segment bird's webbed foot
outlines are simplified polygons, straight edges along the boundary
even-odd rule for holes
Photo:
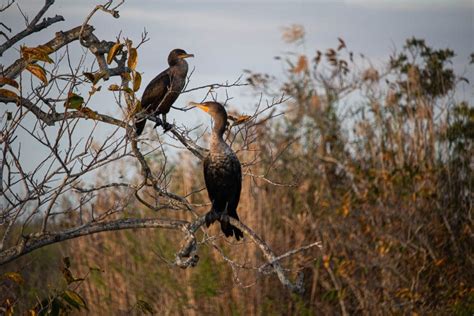
[[[157,116],[153,116],[152,118],[148,118],[151,120],[155,122],[155,124],[154,128],[158,127],[159,126],[163,126],[163,121]]]
[[[165,133],[174,127],[173,126],[173,125],[168,123],[166,119],[166,114],[162,114],[163,122],[162,120],[162,125],[161,125],[163,128]]]
[[[163,128],[165,133],[173,128],[173,124],[167,123],[168,122],[163,122],[162,125]]]
[[[159,126],[163,126],[163,122],[159,117],[155,117],[156,121],[155,119],[155,126],[153,126],[153,128],[157,128]]]
[[[205,216],[205,219],[206,227],[209,227],[212,223],[216,221],[218,217],[218,215],[214,210],[210,210]]]

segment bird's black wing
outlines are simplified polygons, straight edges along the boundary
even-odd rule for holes
[[[232,177],[232,187],[229,191],[228,204],[228,212],[229,216],[236,218],[234,219],[239,219],[236,211],[239,203],[241,190],[242,181],[241,166],[239,161],[236,157],[232,157],[234,158],[229,161],[231,161],[230,165]]]
[[[228,215],[238,220],[239,220],[237,213],[237,207],[239,203],[241,191],[242,179],[241,166],[239,160],[234,156],[231,164],[233,179],[233,188],[230,192],[228,204]],[[243,237],[243,233],[240,229],[230,224],[224,226],[221,222],[221,227],[227,237],[233,234],[238,241]]]
[[[163,100],[171,84],[171,79],[169,75],[169,68],[155,77],[146,87],[142,97],[141,103],[141,107],[145,110],[147,114],[158,114],[157,112],[158,107]],[[136,122],[135,125],[137,135],[141,135],[145,127],[146,123],[146,118]]]
[[[218,173],[213,162],[208,155],[204,160],[203,166],[205,182],[208,193],[209,198],[213,204],[213,209],[216,200],[219,196],[220,188],[221,186],[220,181],[221,181]]]
[[[169,89],[171,85],[171,79],[169,73],[169,68],[155,77],[146,87],[142,97],[141,104],[142,108],[147,110],[148,113],[153,113],[161,103]]]

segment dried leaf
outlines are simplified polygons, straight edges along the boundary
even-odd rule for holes
[[[75,279],[73,276],[71,271],[66,267],[67,268],[63,268],[62,272],[63,276],[67,283],[68,284],[74,283]]]
[[[97,86],[99,87],[92,86],[90,92],[89,90],[89,95],[91,96],[95,94],[97,92],[101,90],[102,86]]]
[[[64,257],[63,259],[63,263],[66,268],[69,268],[71,264],[70,257]]]
[[[49,54],[53,52],[55,50],[51,47],[46,45],[40,45],[35,48],[41,51],[46,54]]]
[[[19,98],[19,97],[15,92],[5,89],[0,88],[0,97],[2,96],[4,97],[13,99],[18,100]]]
[[[130,73],[126,72],[124,72],[120,74],[122,79],[125,80],[130,81],[131,79]]]
[[[116,84],[111,84],[108,88],[108,90],[113,91],[119,91],[121,90],[119,86]]]
[[[87,72],[85,72],[83,73],[86,78],[91,82],[94,84],[95,82],[95,75],[93,73]]]
[[[128,67],[133,70],[135,70],[137,63],[138,56],[136,48],[131,48],[129,52],[128,61]]]
[[[346,45],[344,41],[340,38],[338,38],[339,44],[338,48],[336,49],[339,51],[344,48],[346,47]]]
[[[284,41],[288,43],[292,43],[296,42],[301,41],[304,39],[305,33],[304,27],[301,25],[295,24],[293,25],[285,28],[282,36]]]
[[[233,125],[239,125],[246,122],[247,121],[252,117],[248,115],[242,115],[237,118],[236,119]]]
[[[141,111],[142,109],[141,102],[140,100],[136,100],[138,101],[136,102],[135,107],[132,114],[135,114]]]
[[[128,87],[123,87],[122,90],[127,93],[129,94],[133,94],[134,93],[132,89]]]
[[[7,272],[2,275],[3,280],[4,279],[8,279],[20,285],[24,283],[24,280],[20,273],[14,272]]]
[[[0,77],[0,85],[2,85],[6,84],[14,87],[18,89],[19,88],[19,84],[14,80],[6,77]]]
[[[326,269],[328,269],[330,267],[330,263],[331,257],[328,255],[324,255],[323,258],[323,264]]]
[[[77,293],[73,291],[69,290],[65,290],[65,291],[62,296],[65,301],[70,305],[78,310],[82,308],[88,309],[85,300]]]
[[[315,59],[315,63],[318,64],[320,63],[322,54],[321,51],[318,50],[316,53]]]
[[[308,67],[307,57],[303,55],[301,55],[298,60],[297,65],[291,70],[295,73],[300,73],[305,71],[309,68]]]
[[[321,102],[319,97],[316,93],[315,95],[312,95],[311,100],[311,104],[312,108],[317,109],[315,110],[320,110],[321,108]]]
[[[370,81],[375,82],[379,80],[379,75],[378,71],[374,68],[371,67],[371,68],[366,69],[362,75],[362,79],[365,81]]]
[[[46,71],[41,66],[34,64],[30,64],[25,68],[31,73],[42,81],[45,85],[48,84],[48,80],[46,76]]]
[[[134,92],[138,91],[141,85],[141,82],[142,78],[139,72],[134,72],[133,89]]]
[[[27,311],[27,315],[30,316],[35,316],[39,315],[37,313],[34,309],[30,309]]]
[[[7,117],[6,116],[7,121],[13,120],[12,119],[13,117],[12,112],[8,111],[7,113],[6,111]]]
[[[92,119],[97,119],[98,117],[98,116],[97,112],[96,112],[91,109],[87,107],[84,107],[79,110],[88,116],[87,117],[91,118]],[[76,281],[78,280],[77,278]]]
[[[104,270],[98,266],[89,266],[90,271],[104,272]]]
[[[336,55],[336,51],[333,49],[328,49],[325,54],[328,58],[332,57]]]
[[[114,58],[123,46],[124,45],[119,42],[117,42],[111,47],[108,53],[107,59],[107,63],[110,65]]]
[[[23,58],[29,61],[43,61],[49,63],[53,63],[53,61],[48,55],[51,51],[48,47],[44,46],[40,46],[32,48],[30,47],[22,46],[20,49]]]
[[[95,72],[97,73],[83,72],[84,76],[94,85],[97,84],[97,83],[100,79],[104,77],[104,72]]]
[[[68,96],[68,100],[66,101],[64,105],[66,108],[79,110],[82,106],[84,102],[84,98],[76,94],[71,92]]]

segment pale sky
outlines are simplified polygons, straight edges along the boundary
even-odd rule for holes
[[[391,52],[402,47],[406,38],[414,36],[425,39],[434,48],[452,48],[456,53],[454,68],[474,82],[473,68],[467,68],[469,56],[474,50],[474,1],[470,0],[388,0],[300,1],[243,0],[223,1],[175,1],[129,0],[120,8],[121,19],[116,19],[99,11],[91,22],[96,29],[95,34],[102,39],[113,40],[121,30],[123,36],[138,40],[145,27],[151,40],[140,48],[138,70],[143,73],[143,84],[138,96],[152,78],[167,67],[166,59],[169,51],[178,47],[195,54],[195,58],[188,60],[191,68],[196,67],[189,87],[218,82],[233,81],[242,74],[243,69],[272,74],[280,74],[282,67],[273,57],[295,48],[284,43],[281,38],[282,27],[300,23],[306,30],[306,43],[303,49],[309,54],[337,45],[337,37],[343,38],[350,49],[357,53],[363,53],[376,64],[386,62]],[[57,0],[46,16],[63,15],[66,20],[23,40],[19,44],[34,46],[48,41],[56,31],[69,29],[83,23],[84,19],[98,2],[90,0]],[[198,112],[191,115],[173,111],[169,115],[169,120],[193,126],[202,123],[209,124],[209,118],[203,113]],[[232,105],[243,110],[251,109],[256,100],[250,96],[250,87],[229,91],[233,97]],[[0,20],[15,31],[23,30],[24,24],[17,7],[13,7],[0,15]],[[16,0],[31,19],[44,2],[37,0]],[[99,96],[95,103],[102,106],[112,103],[110,108],[96,109],[114,115],[113,102],[109,97]],[[199,100],[204,92],[180,96],[176,104],[183,107],[189,100]],[[8,65],[20,55],[11,48],[1,59],[1,64]],[[474,96],[471,83],[461,95],[472,100]],[[25,142],[29,139],[26,135],[19,135]],[[14,109],[14,105],[9,104],[6,108]],[[6,109],[2,104],[1,116]]]
[[[452,48],[459,56],[454,60],[457,71],[464,72],[470,53],[474,51],[474,0],[346,0],[342,1],[295,0],[277,1],[265,0],[201,1],[173,1],[129,0],[120,8],[121,18],[117,20],[99,11],[91,21],[99,38],[112,40],[121,30],[123,36],[138,40],[145,27],[152,39],[140,49],[138,70],[143,73],[143,84],[139,94],[153,77],[167,67],[166,56],[171,49],[179,47],[197,56],[189,61],[191,67],[197,68],[189,86],[195,86],[209,83],[231,81],[241,75],[243,69],[278,74],[282,66],[271,57],[294,48],[281,41],[281,29],[294,23],[304,25],[307,35],[305,51],[312,55],[317,48],[322,50],[337,45],[337,37],[342,37],[353,52],[364,54],[376,63],[383,63],[394,49],[401,48],[406,38],[413,36],[426,39],[427,43],[436,48]],[[31,46],[49,40],[53,31],[68,29],[80,24],[97,2],[90,0],[77,1],[71,0],[57,0],[47,15],[62,14],[66,20],[21,42]],[[22,28],[23,24],[17,9],[12,7],[0,20],[17,30]],[[44,1],[34,0],[17,0],[23,10],[32,17]],[[19,55],[11,49],[2,59],[2,63],[7,64]],[[182,96],[178,102],[183,102],[199,96]]]

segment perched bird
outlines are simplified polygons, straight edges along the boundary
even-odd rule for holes
[[[214,119],[214,124],[211,136],[209,154],[204,160],[204,176],[209,198],[212,203],[212,208],[206,215],[206,225],[209,227],[217,218],[221,225],[221,229],[226,237],[234,236],[238,240],[243,237],[242,231],[225,220],[220,218],[220,214],[225,214],[238,220],[237,209],[240,197],[242,177],[240,163],[236,155],[228,144],[224,141],[223,136],[226,128],[227,120],[227,114],[225,109],[220,103],[214,102],[195,103],[191,101],[191,104],[207,112]]]
[[[141,106],[145,113],[154,116],[156,120],[156,125],[154,126],[162,125],[165,130],[171,129],[171,125],[166,122],[166,115],[169,111],[173,103],[175,102],[185,85],[188,68],[188,64],[185,60],[185,58],[194,57],[194,54],[189,54],[185,51],[181,49],[173,49],[168,56],[168,61],[169,67],[154,78],[145,89],[141,102]],[[135,122],[136,131],[137,135],[141,135],[146,123],[146,118],[144,118]],[[163,121],[159,117],[160,113],[162,115]]]

